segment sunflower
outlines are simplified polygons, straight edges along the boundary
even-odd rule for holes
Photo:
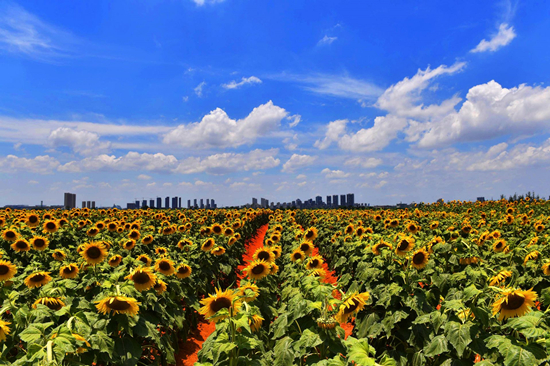
[[[548,276],[550,275],[550,262],[548,262],[543,265],[542,266],[543,273]]]
[[[113,255],[108,261],[109,265],[112,267],[116,267],[120,264],[122,260],[122,256],[118,255]]]
[[[236,241],[237,243],[237,238],[234,236],[230,238],[229,239],[227,245],[230,246],[232,246]]]
[[[291,259],[294,263],[295,262],[298,260],[304,260],[306,256],[305,253],[298,248],[293,251],[291,255]]]
[[[253,317],[248,319],[248,320],[251,331],[254,332],[258,331],[261,328],[264,318],[259,315],[255,315],[257,314],[251,316]]]
[[[407,224],[406,228],[410,233],[414,235],[419,231],[420,231],[420,226],[412,222],[411,222]]]
[[[382,242],[376,244],[372,247],[372,251],[375,255],[379,255],[381,254],[380,251],[381,249],[386,248],[392,250],[393,248],[393,246],[389,243],[384,241],[380,241]]]
[[[215,247],[209,252],[214,255],[219,256],[223,255],[226,251],[225,248],[221,247]]]
[[[245,284],[241,284],[241,285],[237,292],[237,296],[239,296],[243,301],[248,302],[254,301],[259,295],[260,290],[259,289],[255,284],[251,283],[247,283]]]
[[[57,222],[53,220],[47,220],[43,225],[43,230],[48,233],[55,233],[59,228],[59,226]]]
[[[27,226],[33,228],[39,226],[40,219],[38,215],[34,214],[29,214],[31,215],[28,215],[25,222]]]
[[[19,236],[18,232],[13,229],[6,229],[2,234],[3,239],[7,241],[15,241],[17,240]]]
[[[48,239],[47,239],[43,237],[39,236],[31,239],[31,243],[35,250],[42,251],[44,250],[48,247],[49,243]]]
[[[172,260],[165,258],[156,261],[155,266],[155,270],[167,276],[171,276],[175,272],[175,268]]]
[[[271,262],[275,260],[275,256],[270,247],[261,247],[257,249],[253,255],[253,259],[256,260],[263,260],[267,262]]]
[[[437,229],[438,225],[439,227],[439,223],[438,221],[434,221],[430,223],[430,229],[434,230]]]
[[[66,305],[65,304],[59,297],[41,297],[34,302],[32,306],[35,310],[36,309],[38,304],[41,304],[48,307],[50,309],[55,311],[59,310]]]
[[[152,272],[150,268],[144,267],[140,267],[131,272],[132,273],[125,278],[134,281],[134,287],[139,291],[144,291],[149,289],[153,287],[157,279],[156,275]]]
[[[99,312],[103,314],[108,314],[112,312],[116,315],[117,314],[127,314],[133,316],[137,315],[139,311],[139,307],[140,303],[135,299],[131,297],[119,296],[109,296],[97,302],[96,308]]]
[[[321,256],[317,255],[318,256],[311,257],[308,261],[306,265],[306,268],[310,270],[321,268],[323,263],[323,259]]]
[[[148,235],[142,238],[142,244],[143,244],[147,245],[152,243],[154,239],[152,235]]]
[[[528,253],[524,259],[524,266],[528,261],[532,260],[536,260],[539,256],[540,252],[538,251],[533,251],[529,253]]]
[[[135,259],[138,261],[143,263],[143,265],[147,266],[147,267],[151,265],[152,261],[146,254],[141,254]]]
[[[0,281],[5,281],[9,280],[14,277],[17,272],[17,267],[9,261],[4,260],[0,260]]]
[[[59,249],[55,249],[53,253],[52,252],[52,256],[55,260],[59,261],[63,261],[66,257],[66,255],[64,251]]]
[[[159,295],[163,293],[167,290],[167,286],[165,282],[161,280],[157,280],[159,281],[154,285],[155,292],[156,291]]]
[[[307,241],[305,241],[301,243],[299,249],[307,255],[309,255],[312,253],[314,246],[313,248],[313,244]]]
[[[354,314],[360,311],[365,307],[366,303],[370,296],[368,292],[360,293],[355,292],[348,296],[347,298],[340,307],[338,312],[335,316],[336,320],[341,323],[346,323],[349,318]]]
[[[8,338],[6,336],[10,334],[11,330],[10,330],[9,326],[11,323],[12,322],[7,322],[0,319],[0,341],[4,341]]]
[[[518,317],[530,312],[531,308],[534,304],[534,302],[537,298],[536,292],[529,290],[523,291],[520,289],[515,289],[509,288],[500,293],[498,299],[493,304],[493,315],[500,313],[498,320],[501,320],[513,317]]]
[[[503,252],[506,247],[506,241],[503,239],[499,239],[501,240],[497,240],[493,245],[493,250],[496,252]]]
[[[227,237],[229,237],[233,236],[234,232],[234,230],[230,227],[226,227],[223,231],[223,235]]]
[[[41,272],[36,272],[28,276],[24,281],[25,285],[29,288],[35,288],[40,287],[48,283],[53,279],[50,275],[49,277],[50,272],[46,272],[40,271]]]
[[[354,233],[355,231],[354,225],[350,223],[346,228],[345,227],[344,233],[350,235]]]
[[[93,228],[88,229],[86,233],[88,235],[86,236],[92,237],[96,236],[99,232],[99,229],[95,227],[91,227]]]
[[[541,223],[536,223],[535,226],[535,230],[538,232],[542,232],[545,228],[545,226]]]
[[[201,250],[204,251],[209,251],[214,247],[215,243],[214,239],[212,238],[208,238],[201,246]],[[220,227],[221,229],[221,226]]]
[[[271,264],[270,262],[271,268],[270,273],[268,274],[272,275],[276,274],[279,270],[279,266],[276,263],[272,262]]]
[[[280,258],[280,257],[282,253],[282,247],[279,245],[277,245],[270,248],[276,259]]]
[[[312,242],[316,239],[318,235],[318,232],[317,228],[313,227],[308,228],[304,234],[304,239]]]
[[[502,270],[496,275],[492,277],[491,277],[489,285],[492,286],[496,286],[501,284],[507,278],[511,277],[513,273],[510,271],[506,270]]]
[[[413,254],[411,263],[414,268],[418,269],[422,269],[427,265],[429,257],[429,253],[423,248],[418,250]]]
[[[124,249],[128,250],[132,250],[135,246],[136,245],[136,241],[132,239],[127,239],[129,240],[124,241],[122,245]]]
[[[270,240],[274,241],[272,242],[274,243],[278,243],[280,240],[280,235],[278,234],[273,234],[272,236],[271,234]]]
[[[233,290],[229,289],[222,292],[221,289],[216,289],[216,294],[212,295],[200,301],[204,306],[200,308],[199,313],[201,314],[211,321],[216,323],[230,316],[234,316],[239,310],[241,305],[241,301],[237,299]],[[226,315],[215,316],[217,312],[223,309],[227,309],[230,313]]]
[[[25,239],[21,238],[20,238],[11,244],[11,248],[15,250],[17,252],[29,251],[31,247],[29,243]]]
[[[108,231],[113,232],[118,230],[118,226],[116,222],[111,222],[107,224],[107,227]]]
[[[210,229],[212,233],[216,234],[217,235],[221,235],[223,231],[223,229],[221,225],[216,223],[217,224],[212,225]]]
[[[414,246],[414,241],[412,238],[408,237],[401,237],[396,247],[395,252],[397,255],[402,257],[407,255],[407,251],[408,253]]]
[[[261,260],[256,260],[252,262],[243,270],[252,279],[258,280],[263,278],[267,276],[270,272],[271,267],[269,263],[265,261]]]
[[[176,269],[175,276],[181,279],[189,277],[191,275],[192,271],[191,267],[186,264],[180,264]]]
[[[141,235],[139,231],[135,229],[134,229],[128,234],[128,238],[133,240],[137,240],[139,239]]]
[[[324,329],[333,329],[338,325],[338,321],[333,318],[335,317],[332,317],[328,318],[318,318],[316,321],[319,328]]]
[[[155,249],[155,253],[160,256],[164,256],[168,255],[168,249],[167,249],[163,247],[158,247]]]
[[[108,255],[108,250],[102,242],[91,242],[84,245],[83,249],[79,254],[85,259],[88,264],[97,264],[102,262]]]
[[[105,223],[100,221],[96,223],[95,226],[99,231],[100,229],[100,231],[104,229],[106,225],[105,224]]]
[[[61,267],[59,273],[60,277],[61,277],[65,279],[69,279],[76,278],[78,274],[79,270],[77,265],[74,263],[72,263]]]

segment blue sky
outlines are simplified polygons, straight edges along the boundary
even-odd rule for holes
[[[171,1],[54,1],[0,2],[0,204],[61,203],[64,191],[77,193],[77,200],[95,200],[101,205],[124,204],[135,199],[179,195],[184,199],[213,198],[221,205],[243,204],[261,196],[279,202],[355,192],[357,202],[381,204],[490,197],[532,190],[548,197],[550,101],[549,68],[550,3],[515,1],[414,2],[320,1],[175,0]]]

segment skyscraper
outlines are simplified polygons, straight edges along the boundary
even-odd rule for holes
[[[87,208],[90,209],[91,209],[91,201],[87,201]]]
[[[323,203],[322,198],[321,196],[316,196],[315,201],[316,206],[318,207],[322,206]]]
[[[82,201],[82,208],[86,208],[86,201]]]
[[[135,208],[138,209],[140,208],[140,204],[139,200],[136,200],[135,203]],[[89,200],[88,203],[89,205]]]
[[[76,194],[68,193],[64,193],[64,209],[71,209],[76,207]]]
[[[95,201],[91,201],[91,208],[94,209],[96,208]]]
[[[168,196],[166,197],[165,198],[165,209],[169,209],[170,207],[170,197]]]
[[[172,208],[175,209],[177,208],[178,202],[178,197],[173,197],[172,200]]]
[[[191,207],[191,202],[190,198],[187,202],[187,208],[190,209]]]
[[[258,202],[257,198],[252,198],[252,207],[256,207],[258,206]]]
[[[198,208],[197,201],[197,199],[194,199],[194,206],[192,207],[197,208]]]
[[[211,199],[211,208],[213,209],[217,208],[216,204],[214,199]]]
[[[204,200],[202,199],[200,199],[200,208],[203,209],[204,209]]]
[[[149,202],[149,207],[151,208],[155,208],[155,203],[154,199],[150,199]]]
[[[332,197],[329,195],[328,194],[326,198],[327,202],[327,206],[330,207],[332,206]]]
[[[182,208],[182,206],[181,201],[182,201],[181,197],[179,197],[178,206],[178,208]]]
[[[148,200],[144,199],[142,201],[142,207],[146,207],[147,205],[147,201]]]
[[[343,193],[341,196],[340,194],[340,206],[346,206],[346,197]]]
[[[210,205],[210,199],[207,198],[206,201],[206,209],[210,209],[211,208]]]
[[[162,199],[161,197],[157,197],[156,200],[156,208],[158,209],[162,208]]]
[[[354,194],[352,193],[348,193],[347,196],[347,205],[351,207],[353,207],[355,203],[354,200]]]
[[[333,195],[333,207],[337,207],[339,206],[339,202],[338,195]]]

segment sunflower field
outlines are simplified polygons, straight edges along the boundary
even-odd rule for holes
[[[547,227],[550,216],[550,201],[525,199],[520,201],[456,202],[420,205],[411,209],[252,210],[106,210],[0,211],[0,273],[2,305],[0,312],[0,363],[18,365],[179,365],[182,360],[179,346],[204,322],[216,324],[198,351],[196,365],[312,365],[333,366],[356,365],[543,365],[549,363],[550,255]]]

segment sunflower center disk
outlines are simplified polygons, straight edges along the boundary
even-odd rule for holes
[[[95,247],[92,247],[88,249],[87,254],[91,259],[96,259],[100,257],[101,255],[101,251],[99,248]]]
[[[168,271],[170,268],[170,264],[168,262],[164,262],[164,261],[159,264],[159,268],[164,271]]]
[[[525,298],[519,295],[514,294],[510,294],[507,299],[507,302],[503,302],[502,304],[502,308],[508,310],[515,310],[519,308],[524,304],[525,300]]]
[[[123,300],[115,299],[111,301],[113,302],[108,302],[107,305],[107,307],[113,310],[119,311],[123,311],[129,309],[131,306],[132,305],[128,302]]]
[[[263,273],[265,269],[265,266],[263,265],[258,265],[254,267],[253,267],[251,271],[253,274],[258,275]]]
[[[181,267],[178,269],[178,273],[181,274],[186,274],[188,272],[188,268],[186,267]]]
[[[38,274],[33,276],[30,278],[30,281],[35,282],[40,282],[45,279],[45,276],[42,274]]]
[[[413,256],[413,263],[419,265],[423,263],[424,259],[425,258],[424,253],[418,253]]]
[[[48,229],[55,229],[56,225],[55,224],[50,222],[51,223],[49,223],[46,225]]]
[[[16,243],[16,247],[20,249],[25,249],[27,248],[27,244],[26,243],[21,241],[21,242]]]
[[[227,298],[223,297],[221,298],[219,298],[213,301],[210,306],[213,312],[215,313],[224,308],[229,309],[231,305],[231,300]]]
[[[135,283],[141,284],[145,284],[149,282],[150,280],[150,278],[148,274],[146,273],[137,273],[132,278]]]
[[[403,251],[407,249],[409,244],[407,241],[403,240],[404,241],[401,241],[398,247],[398,250]]]
[[[37,238],[34,243],[36,247],[43,247],[45,244],[44,240],[38,239]]]
[[[5,265],[0,265],[0,275],[4,275],[9,272],[9,267]]]
[[[319,265],[319,261],[316,259],[315,259],[311,261],[310,266],[314,268],[318,266]]]
[[[263,251],[258,254],[258,259],[263,260],[269,260],[270,256],[268,252]]]
[[[353,300],[353,304],[348,307],[344,312],[346,314],[350,314],[354,312],[360,304],[355,300]]]
[[[67,268],[64,268],[63,271],[64,274],[70,274],[75,270],[71,267]]]

